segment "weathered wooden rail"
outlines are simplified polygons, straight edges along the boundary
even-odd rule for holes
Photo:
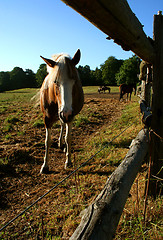
[[[153,64],[155,57],[155,51],[153,45],[153,41],[148,38],[147,37],[143,30],[143,27],[135,15],[131,10],[126,0],[115,0],[117,1],[109,0],[61,0],[67,4],[87,19],[98,28],[102,31],[108,35],[108,39],[114,39],[114,42],[122,46],[123,50],[131,50],[141,58],[147,62]]]
[[[133,182],[142,163],[148,151],[149,145],[149,137],[148,130],[141,130],[135,139],[130,149],[122,163],[119,166],[112,174],[107,181],[104,188],[94,201],[85,211],[80,224],[70,239],[73,240],[109,240],[113,239],[115,232],[127,198],[131,187]]]
[[[72,0],[61,0],[67,4],[78,12],[101,30],[108,35],[108,39],[113,39],[115,43],[119,44],[125,50],[131,50],[146,62],[152,65],[153,73],[153,89],[152,116],[148,117],[149,112],[143,102],[141,102],[141,111],[144,112],[144,118],[151,121],[147,121],[155,134],[151,136],[154,143],[152,155],[153,166],[152,170],[155,176],[159,172],[158,177],[163,178],[163,171],[159,171],[161,168],[161,159],[163,159],[163,148],[162,144],[163,134],[163,69],[163,17],[160,11],[154,18],[154,38],[153,40],[147,37],[143,30],[143,27],[135,15],[131,10],[126,0]],[[87,240],[85,239],[94,240],[109,240],[113,238],[125,203],[128,196],[129,191],[141,164],[148,150],[148,130],[142,130],[135,139],[135,143],[131,148],[122,163],[109,178],[104,188],[94,202],[87,208],[80,224],[70,239],[73,240]],[[152,188],[156,196],[156,181],[152,183]]]

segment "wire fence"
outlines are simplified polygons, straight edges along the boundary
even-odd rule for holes
[[[69,178],[81,168],[87,164],[89,162],[97,155],[103,150],[109,146],[109,144],[110,144],[121,135],[135,123],[133,123],[127,127],[121,132],[117,135],[110,141],[104,145],[104,146],[88,159],[84,162],[78,167],[64,178],[59,182],[51,188],[51,189],[41,196],[35,201],[24,210],[15,217],[5,224],[0,230],[0,232],[3,230],[12,223],[26,212],[37,203],[51,192],[61,184]]]

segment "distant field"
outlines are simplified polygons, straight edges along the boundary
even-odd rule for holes
[[[84,93],[97,93],[98,91],[98,86],[85,86],[83,87]],[[115,86],[111,87],[113,86],[109,87],[111,88],[111,92],[119,92],[119,87],[113,87]]]

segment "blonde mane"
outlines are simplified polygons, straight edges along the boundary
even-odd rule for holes
[[[63,53],[59,53],[61,54],[56,54],[52,55],[52,60],[53,60],[58,63],[54,68],[52,68],[47,65],[47,70],[48,74],[45,79],[44,82],[44,89],[50,88],[49,87],[49,86],[51,82],[52,79],[57,81],[57,80],[60,76],[60,74],[63,70],[64,64],[58,64],[61,63],[66,57],[70,59],[72,58],[67,54]]]

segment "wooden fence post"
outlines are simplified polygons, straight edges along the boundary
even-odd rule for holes
[[[163,194],[163,187],[162,189],[163,179],[163,169],[162,165],[163,161],[163,19],[162,12],[158,12],[158,13],[159,14],[154,16],[154,45],[156,54],[156,58],[153,65],[153,88],[152,111],[152,122],[151,126],[152,130],[151,136],[152,146],[152,152],[151,157],[152,161],[151,172],[151,179],[149,187],[149,194],[155,197],[162,192]]]
[[[154,51],[153,44],[150,39],[146,35],[143,30],[143,25],[139,21],[133,12],[128,4],[127,0],[115,0],[117,1],[109,0],[61,0],[65,3],[74,9],[82,15],[98,28],[108,35],[108,39],[114,39],[114,42],[120,45],[125,50],[131,50],[141,58],[147,62],[152,64],[155,57],[155,53]]]
[[[141,91],[140,98],[144,101],[145,101],[147,106],[150,107],[151,105],[151,90],[152,74],[152,66],[144,61],[142,61],[140,65],[140,72],[139,79],[141,82]]]
[[[139,132],[137,136],[132,143],[128,152],[124,160],[111,175],[107,181],[103,189],[100,194],[96,197],[95,201],[85,210],[80,224],[77,228],[73,235],[71,236],[70,240],[110,240],[114,238],[117,226],[125,204],[127,198],[132,184],[148,151],[149,146],[148,129],[144,129]]]

